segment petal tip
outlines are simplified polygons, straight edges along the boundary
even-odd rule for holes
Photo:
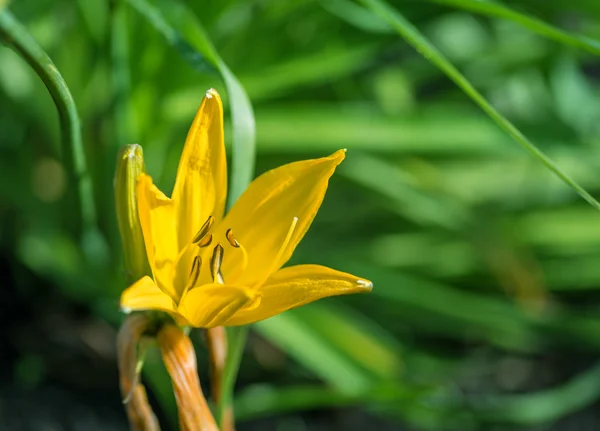
[[[126,146],[122,148],[121,156],[122,160],[133,159],[140,157],[143,157],[143,150],[140,144],[134,143],[136,144],[131,144]]]
[[[326,158],[334,162],[336,166],[340,164],[345,158],[347,149],[340,149],[335,152],[330,156]]]
[[[371,281],[363,279],[357,279],[356,282],[359,286],[360,288],[366,292],[368,292],[372,291],[373,287],[373,283]]]
[[[207,99],[211,99],[215,98],[216,99],[220,99],[220,96],[218,92],[213,88],[211,88],[207,90],[205,96]]]

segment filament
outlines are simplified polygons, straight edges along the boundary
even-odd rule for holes
[[[298,217],[294,217],[283,242],[279,249],[277,254],[274,260],[273,260],[269,269],[264,276],[259,282],[255,284],[254,288],[256,288],[263,284],[268,277],[274,270],[277,264],[278,264],[286,249],[296,228],[298,220]]]
[[[244,272],[247,267],[248,263],[248,256],[247,252],[245,248],[234,236],[233,232],[231,228],[228,228],[225,234],[226,238],[231,246],[238,249],[242,252],[242,262],[241,266],[238,266],[234,274],[233,274],[227,278],[231,280],[236,279]]]

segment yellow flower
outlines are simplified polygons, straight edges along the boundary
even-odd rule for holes
[[[262,320],[292,308],[329,296],[371,291],[372,282],[319,265],[298,265],[282,269],[309,227],[322,202],[330,178],[338,164],[345,158],[345,152],[340,150],[328,157],[291,163],[267,172],[254,180],[228,213],[224,215],[227,187],[227,171],[223,133],[222,102],[217,92],[211,88],[204,98],[187,137],[179,165],[172,198],[165,196],[145,173],[140,176],[137,183],[138,210],[147,254],[154,278],[144,276],[123,292],[120,303],[123,310],[162,310],[172,315],[180,324],[208,328],[223,325],[242,325]]]

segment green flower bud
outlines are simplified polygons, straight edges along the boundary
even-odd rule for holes
[[[138,212],[136,186],[138,176],[145,172],[142,147],[137,144],[123,146],[119,152],[114,181],[115,204],[118,223],[123,246],[125,265],[129,282],[135,281],[142,277],[151,273],[146,253],[141,225],[139,219]]]

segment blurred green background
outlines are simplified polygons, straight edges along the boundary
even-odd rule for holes
[[[310,0],[225,0],[217,2],[187,1],[188,12],[201,22],[216,51],[249,95],[256,119],[257,174],[286,162],[323,156],[347,147],[347,158],[332,180],[323,206],[292,263],[321,263],[371,279],[376,287],[371,294],[323,300],[252,326],[235,392],[239,430],[600,430],[600,214],[506,134],[427,58],[410,48],[390,19],[372,13],[380,1]],[[15,0],[9,8],[50,56],[70,88],[81,118],[85,153],[97,210],[98,230],[82,231],[72,177],[63,163],[58,116],[51,97],[38,76],[16,52],[0,45],[0,267],[3,281],[0,316],[0,430],[127,430],[118,390],[114,340],[119,323],[118,298],[126,283],[114,210],[112,180],[118,147],[131,142],[143,145],[147,169],[164,190],[170,190],[186,133],[205,90],[213,86],[224,96],[227,114],[232,100],[219,74],[199,52],[194,33],[168,15],[164,1]],[[600,1],[512,0],[487,8],[488,2],[460,0],[395,0],[387,3],[417,27],[492,105],[592,195],[600,196],[600,60]],[[152,402],[167,429],[176,419],[168,381],[151,360],[148,369]],[[208,367],[201,334],[193,332],[202,371]],[[232,130],[229,119],[225,136],[231,148]]]

